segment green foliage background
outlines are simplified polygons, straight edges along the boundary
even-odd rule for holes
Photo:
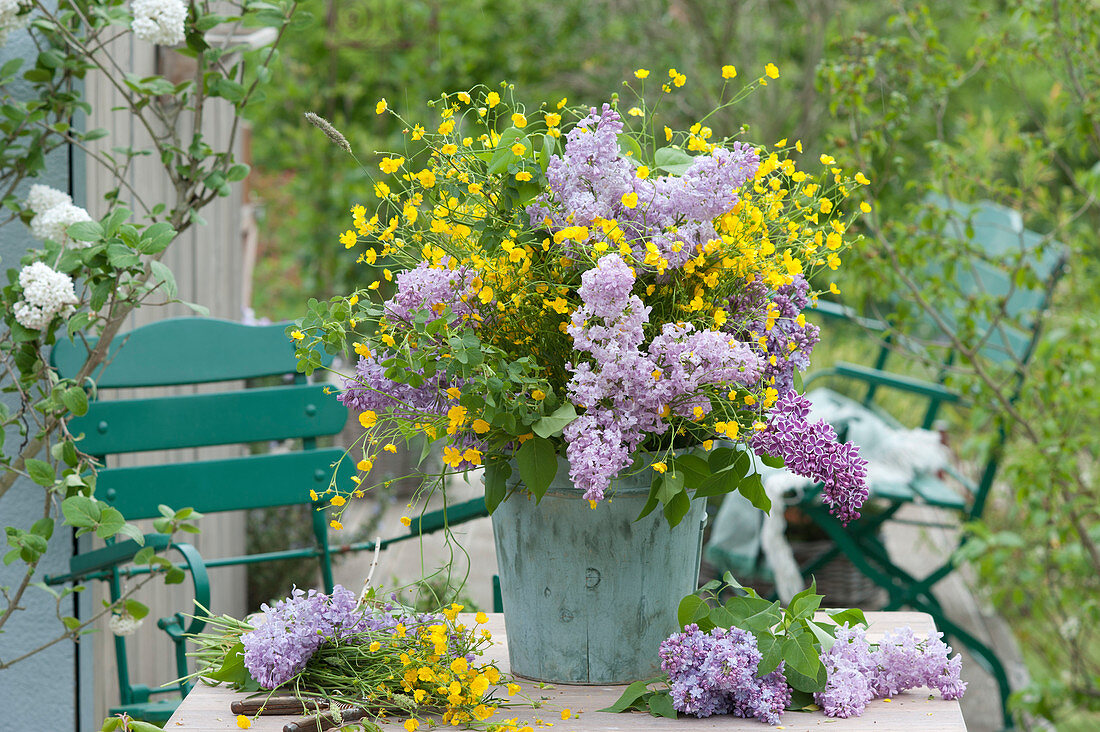
[[[649,68],[657,82],[671,66],[688,75],[687,85],[676,93],[672,121],[689,124],[714,105],[722,64],[735,64],[742,78],[758,77],[767,61],[778,64],[782,76],[723,119],[707,121],[719,133],[747,124],[749,140],[803,139],[808,156],[826,152],[870,175],[877,210],[863,222],[864,246],[847,263],[846,302],[883,305],[886,293],[906,292],[906,275],[968,255],[919,234],[920,203],[930,191],[967,201],[990,199],[1020,211],[1027,227],[1066,244],[1071,257],[1036,357],[1027,369],[1019,400],[1006,403],[1006,372],[977,358],[958,362],[948,381],[972,396],[979,408],[952,416],[951,434],[966,458],[981,455],[992,426],[1005,419],[1013,436],[1003,460],[995,502],[967,549],[993,602],[1013,624],[1032,666],[1035,684],[1016,703],[1070,728],[1088,729],[1097,719],[1084,711],[1100,707],[1100,520],[1095,476],[1100,416],[1096,366],[1100,361],[1098,264],[1100,217],[1100,42],[1094,2],[1052,2],[868,4],[842,0],[792,0],[764,3],[693,0],[562,0],[553,4],[508,0],[311,1],[302,4],[313,18],[290,37],[265,106],[253,112],[257,193],[263,205],[262,240],[254,306],[261,317],[298,317],[306,296],[322,298],[376,278],[356,266],[336,238],[350,224],[349,206],[374,200],[354,163],[302,118],[305,111],[320,113],[344,133],[367,168],[378,163],[373,151],[397,148],[401,133],[390,117],[373,114],[379,97],[414,116],[426,99],[482,83],[512,82],[519,100],[600,103],[639,67]],[[993,302],[952,301],[949,276],[919,281],[933,306],[973,319],[984,308],[997,318]],[[892,313],[902,330],[928,317],[910,296]],[[831,344],[827,332],[815,365],[827,364]]]

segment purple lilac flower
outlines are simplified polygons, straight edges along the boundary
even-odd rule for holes
[[[470,301],[477,303],[471,284],[479,275],[477,270],[469,267],[452,269],[450,257],[444,257],[438,266],[424,261],[415,268],[396,275],[397,291],[385,305],[385,314],[392,320],[411,323],[419,312],[427,312],[439,316],[449,306],[454,314],[461,318],[469,317],[475,310]]]
[[[793,390],[789,390],[774,405],[770,419],[765,429],[752,437],[750,444],[753,449],[783,459],[788,470],[823,484],[823,500],[837,519],[846,524],[860,516],[859,509],[868,496],[866,482],[866,461],[861,458],[857,447],[850,443],[839,443],[834,430],[824,419],[812,424],[807,421],[811,402]]]
[[[966,683],[960,680],[961,658],[957,655],[949,660],[950,648],[942,640],[942,633],[926,639],[917,639],[910,627],[901,628],[887,634],[877,648],[872,650],[866,639],[862,628],[851,629],[846,625],[837,629],[836,643],[821,656],[828,675],[826,689],[815,694],[815,699],[826,715],[841,718],[860,716],[868,703],[875,698],[895,695],[915,687],[925,686],[937,689],[944,699],[959,699],[965,691]]]
[[[605,255],[592,270],[585,271],[578,292],[583,304],[573,313],[567,332],[572,336],[575,349],[589,356],[584,362],[566,364],[572,376],[567,388],[570,399],[587,410],[564,430],[572,480],[589,500],[601,500],[615,475],[630,464],[630,456],[647,436],[665,434],[669,425],[660,417],[666,407],[684,416],[692,416],[695,406],[708,413],[711,405],[701,390],[708,385],[749,382],[759,377],[761,362],[749,347],[726,334],[707,331],[697,333],[692,325],[666,324],[645,353],[641,349],[644,339],[643,329],[650,311],[637,295],[630,295],[636,276],[618,255]]]
[[[326,640],[343,638],[368,631],[391,632],[399,623],[410,629],[423,625],[443,622],[442,617],[429,614],[411,615],[391,603],[370,610],[359,607],[356,594],[337,584],[330,596],[312,589],[307,593],[295,587],[290,597],[276,602],[274,606],[262,605],[263,621],[255,625],[252,631],[242,636],[244,663],[251,676],[264,688],[273,689],[286,682],[303,669],[313,654]]]
[[[790,689],[786,682],[782,665],[762,678],[757,678],[756,672],[762,657],[754,637],[750,632],[735,628],[726,629],[716,628],[707,633],[701,632],[696,624],[690,624],[680,633],[675,633],[662,643],[659,650],[663,670],[668,673],[673,706],[678,711],[700,717],[731,713],[739,717],[754,717],[775,725],[790,701]]]
[[[734,143],[732,149],[716,148],[711,155],[699,155],[683,175],[641,179],[635,175],[633,166],[620,153],[617,139],[624,126],[618,113],[605,104],[600,112],[594,109],[567,134],[563,156],[552,158],[547,171],[550,193],[527,208],[532,224],[541,227],[549,218],[551,229],[570,225],[591,226],[598,219],[615,219],[639,262],[646,257],[648,243],[652,243],[671,269],[682,267],[708,241],[718,237],[712,220],[732,209],[739,200],[737,190],[754,177],[759,166],[758,153],[750,146]],[[633,209],[622,203],[623,195],[636,193],[639,201]]]
[[[797,319],[808,303],[809,282],[801,275],[795,275],[791,283],[779,287],[770,300],[774,317],[771,328],[767,329],[768,293],[761,282],[750,283],[743,292],[728,301],[729,312],[744,314],[748,316],[744,325],[737,325],[736,335],[749,343],[766,361],[763,377],[765,383],[771,383],[781,395],[793,388],[795,370],[805,370],[809,365],[809,356],[820,337],[819,328],[811,323],[800,326]],[[762,346],[757,339],[760,335],[766,339]]]
[[[445,389],[453,384],[443,382],[442,371],[424,379],[424,383],[419,387],[414,387],[406,383],[396,382],[385,376],[386,367],[382,366],[373,356],[360,357],[356,367],[356,376],[343,379],[343,390],[337,396],[337,400],[356,411],[372,410],[378,412],[388,412],[398,417],[414,420],[421,419],[425,415],[443,415],[447,410]]]

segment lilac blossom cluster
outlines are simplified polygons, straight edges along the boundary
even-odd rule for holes
[[[734,208],[739,200],[737,190],[754,177],[759,167],[758,153],[750,146],[735,142],[730,149],[718,147],[709,155],[698,156],[682,176],[639,178],[629,160],[620,153],[617,139],[623,128],[620,115],[606,103],[599,113],[595,108],[567,134],[563,156],[552,158],[547,171],[550,192],[526,209],[534,226],[543,226],[548,220],[551,227],[590,226],[601,220],[615,220],[639,262],[646,258],[649,243],[668,262],[667,269],[677,269],[695,256],[700,246],[719,237],[712,221]],[[628,205],[623,199],[631,194],[638,196],[634,205]]]
[[[397,417],[417,421],[428,415],[443,415],[447,410],[445,389],[454,384],[444,383],[442,372],[425,377],[422,385],[418,387],[405,383],[391,380],[385,376],[386,368],[373,356],[360,358],[356,367],[356,376],[343,379],[343,389],[336,398],[351,410],[364,411],[387,412]]]
[[[451,268],[451,257],[443,257],[439,266],[423,261],[417,267],[397,275],[397,291],[385,305],[385,314],[392,320],[412,323],[418,313],[424,312],[439,316],[449,306],[453,313],[461,318],[470,317],[475,311],[477,291],[471,285],[480,274],[473,268]]]
[[[666,324],[645,353],[641,349],[650,310],[632,291],[636,276],[618,255],[605,255],[594,268],[584,272],[578,294],[584,304],[573,313],[567,332],[572,336],[575,349],[590,356],[585,362],[566,364],[572,374],[567,393],[575,404],[585,406],[585,413],[564,428],[571,478],[587,500],[602,500],[614,476],[631,463],[630,455],[648,435],[661,435],[669,428],[661,417],[674,409],[679,413],[699,417],[710,411],[710,402],[701,391],[708,385],[755,382],[763,365],[749,347],[725,334],[707,331],[697,333],[692,325]]]
[[[867,463],[859,455],[858,448],[852,444],[839,442],[833,427],[823,420],[813,423],[809,422],[810,401],[792,389],[783,394],[775,404],[765,429],[755,434],[749,443],[753,449],[784,460],[786,468],[796,474],[823,484],[822,498],[836,518],[845,524],[860,517],[859,510],[868,495],[865,478]]]
[[[412,615],[392,603],[370,608],[360,608],[356,594],[337,584],[330,596],[312,589],[308,593],[294,588],[290,597],[276,602],[274,606],[262,605],[263,620],[241,638],[244,649],[244,663],[251,676],[264,688],[273,689],[286,682],[302,670],[319,647],[329,639],[339,639],[367,632],[390,633],[400,624],[409,629],[428,624],[444,622],[442,617],[428,614]]]
[[[342,379],[344,388],[337,398],[351,410],[388,412],[397,417],[415,421],[427,415],[441,415],[448,409],[444,395],[446,388],[462,384],[444,382],[441,373],[423,377],[423,383],[417,387],[385,377],[386,368],[372,355],[361,356],[357,364],[355,377]],[[440,317],[449,306],[454,317],[465,319],[474,314],[477,293],[472,284],[480,275],[474,268],[451,269],[451,259],[444,256],[438,267],[423,261],[415,268],[397,275],[397,292],[385,305],[385,314],[390,320],[411,324],[420,312]]]
[[[761,678],[757,678],[757,669],[762,656],[752,633],[736,628],[724,629],[716,628],[705,634],[694,624],[690,624],[680,633],[675,633],[662,643],[659,650],[663,670],[668,673],[673,707],[678,711],[698,717],[706,717],[717,714],[732,714],[739,717],[755,717],[770,724],[777,724],[783,711],[790,702],[791,693],[783,672],[783,665]]]
[[[942,633],[926,639],[917,639],[910,627],[901,628],[887,634],[875,650],[867,641],[862,628],[850,628],[846,625],[837,629],[836,642],[821,657],[828,674],[825,690],[815,693],[815,700],[828,716],[843,718],[861,715],[867,704],[875,698],[892,696],[912,688],[924,686],[937,689],[944,699],[958,699],[964,694],[967,684],[960,679],[961,657],[957,655],[949,659],[951,648],[942,641]]]
[[[743,292],[728,301],[729,312],[751,314],[747,324],[737,324],[737,335],[751,344],[766,360],[763,377],[765,383],[771,383],[781,395],[794,387],[794,371],[808,368],[810,355],[820,336],[818,326],[798,320],[809,301],[808,293],[810,288],[808,281],[800,274],[795,276],[790,284],[780,286],[771,298],[770,318],[767,291],[761,282],[749,283]],[[756,339],[761,336],[765,339],[763,345]]]

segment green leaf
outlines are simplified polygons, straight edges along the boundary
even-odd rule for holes
[[[710,476],[711,472],[708,462],[700,457],[688,454],[674,458],[671,469],[684,473],[685,489],[690,491],[698,487]]]
[[[663,477],[660,473],[655,473],[651,483],[650,493],[647,501],[639,515],[634,521],[638,521],[651,513],[661,503],[657,497],[663,483]]]
[[[174,566],[168,570],[165,575],[165,584],[179,584],[183,582],[186,577],[186,573],[181,569]]]
[[[40,486],[47,487],[54,485],[55,481],[55,473],[53,467],[48,463],[44,461],[36,459],[26,459],[25,464],[26,470],[33,481]]]
[[[104,235],[104,229],[98,222],[90,221],[82,221],[71,224],[67,229],[68,234],[73,240],[90,242],[102,239]]]
[[[60,394],[61,401],[70,412],[77,417],[84,416],[88,410],[88,400],[87,395],[81,386],[71,386],[62,390]]]
[[[539,502],[557,473],[557,457],[555,448],[549,440],[539,437],[533,437],[525,442],[516,453],[516,461],[519,467],[522,480],[526,486]]]
[[[758,456],[763,464],[769,467],[777,469],[783,468],[785,465],[784,459],[780,457],[775,457],[765,454],[758,455]]]
[[[235,182],[243,180],[247,177],[250,171],[250,166],[242,163],[238,163],[229,168],[226,174],[226,179],[231,182]]]
[[[209,317],[210,313],[209,308],[199,304],[186,301],[181,301],[181,303],[196,313],[203,317]]]
[[[66,616],[62,618],[62,622],[69,631],[75,630],[82,625],[82,621],[75,617],[70,616]]]
[[[770,512],[771,506],[771,500],[767,495],[763,487],[759,473],[754,473],[745,477],[738,486],[739,492],[757,508],[765,512]]]
[[[487,170],[489,174],[505,173],[510,165],[520,159],[512,152],[511,147],[517,142],[522,143],[529,153],[531,149],[531,144],[520,129],[514,127],[510,127],[502,132]]]
[[[723,495],[733,492],[737,489],[741,479],[733,470],[726,470],[713,474],[704,480],[696,489],[694,494],[695,498]]]
[[[128,723],[129,732],[163,732],[163,729],[151,723],[138,720],[130,720]]]
[[[683,472],[673,471],[663,473],[663,479],[657,493],[657,497],[660,502],[667,506],[677,495],[685,493],[685,478]]]
[[[135,564],[141,565],[148,564],[151,560],[155,553],[154,547],[146,546],[139,550],[134,556],[132,561]]]
[[[757,668],[757,676],[763,676],[775,670],[783,659],[782,654],[782,647],[779,639],[770,633],[761,633],[756,636],[758,650],[759,650],[762,656]]]
[[[142,253],[149,254],[155,254],[164,250],[172,241],[176,235],[176,232],[168,222],[158,222],[148,227],[142,232],[141,237],[137,247]]]
[[[640,680],[632,683],[627,686],[617,701],[612,706],[597,711],[611,713],[618,713],[634,709],[639,701],[648,691],[647,687],[650,683],[654,683],[654,680]]]
[[[118,531],[119,534],[126,536],[133,540],[140,546],[144,546],[145,541],[145,537],[142,531],[136,525],[129,523],[125,523]]]
[[[134,599],[126,599],[125,604],[126,612],[136,620],[141,620],[149,614],[149,608],[142,603]]]
[[[830,619],[838,625],[842,625],[847,623],[852,627],[859,625],[867,626],[867,621],[862,610],[858,608],[839,610],[826,612]]]
[[[106,539],[115,536],[124,526],[126,522],[122,514],[114,507],[108,506],[102,510],[95,533],[100,539]]]
[[[503,459],[494,459],[486,462],[485,469],[485,501],[488,512],[492,514],[507,494],[507,480],[511,474],[511,465]]]
[[[782,620],[782,610],[778,601],[770,602],[764,598],[739,596],[731,598],[727,601],[724,607],[734,618],[733,623],[744,629],[756,632],[764,632],[769,631]]]
[[[627,157],[633,161],[637,166],[643,164],[643,151],[637,139],[628,133],[624,132],[619,134],[617,137],[619,149],[623,156]]]
[[[698,623],[698,621],[708,617],[710,613],[710,608],[702,598],[694,594],[690,594],[682,598],[677,609],[677,618],[678,628],[682,628],[691,623]]]
[[[106,252],[109,261],[112,266],[120,269],[125,269],[137,266],[141,261],[139,255],[123,243],[116,241],[112,241],[107,246]]]
[[[816,581],[813,581],[810,587],[796,594],[789,603],[787,612],[793,618],[799,619],[806,618],[811,618],[820,605],[824,596],[816,594]]]
[[[683,150],[673,147],[664,147],[656,151],[654,159],[656,167],[674,175],[683,175],[691,166],[694,162],[694,158]]]
[[[532,429],[535,434],[544,438],[560,435],[565,426],[576,420],[578,416],[574,406],[571,402],[566,402],[553,413],[539,420],[533,425]]]
[[[33,524],[30,530],[32,534],[42,537],[48,541],[52,536],[55,527],[55,523],[53,518],[46,517],[38,520]]]
[[[663,510],[664,515],[670,527],[674,527],[679,524],[690,510],[691,506],[691,500],[682,489],[680,493],[675,494],[672,498],[665,506]]]
[[[77,527],[93,527],[98,523],[102,510],[98,502],[86,497],[77,495],[65,499],[60,506],[68,524]]]
[[[117,732],[123,721],[121,717],[111,717],[104,720],[103,726],[101,728],[100,732]]]
[[[827,652],[834,644],[836,640],[832,630],[833,626],[810,620],[803,623],[807,627],[816,638],[822,652]]]
[[[801,673],[789,665],[785,667],[784,673],[787,679],[788,684],[795,690],[808,693],[817,692],[824,690],[827,680],[827,673],[824,665],[819,662],[817,675],[812,677]]]
[[[787,667],[809,678],[815,678],[823,667],[819,658],[818,653],[814,646],[813,636],[800,625],[790,627],[788,635],[782,642],[782,655]]]
[[[150,262],[151,271],[155,285],[159,286],[163,285],[164,292],[169,299],[174,299],[178,293],[177,284],[174,275],[169,267],[159,260],[154,260]]]
[[[677,719],[677,713],[673,706],[670,693],[667,691],[660,691],[653,694],[648,701],[648,706],[650,713],[654,716],[659,716],[673,719]]]

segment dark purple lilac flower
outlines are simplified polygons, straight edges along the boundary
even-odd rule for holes
[[[839,443],[833,427],[823,420],[811,424],[808,420],[810,401],[793,390],[789,390],[774,405],[770,419],[765,429],[754,435],[750,443],[753,449],[783,459],[787,469],[794,473],[823,484],[823,500],[837,519],[846,524],[860,516],[859,509],[868,496],[866,481],[866,461],[861,458],[857,447],[849,443]]]

